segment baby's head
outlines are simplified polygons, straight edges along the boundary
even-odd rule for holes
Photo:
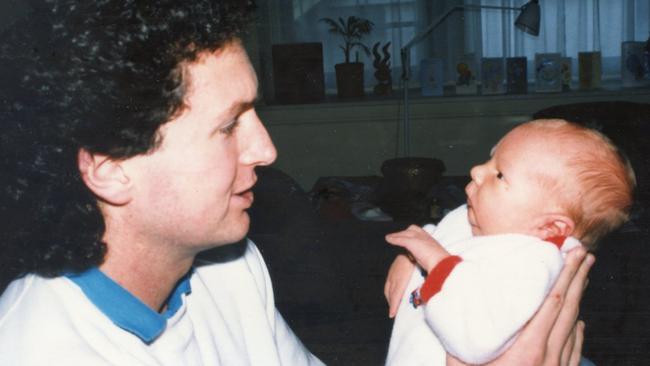
[[[466,188],[468,199],[468,214],[474,235],[517,233],[532,235],[545,239],[556,236],[574,236],[581,240],[587,247],[592,248],[597,239],[621,225],[628,219],[633,193],[636,183],[634,173],[629,163],[607,137],[594,130],[562,120],[537,120],[520,125],[504,136],[491,152],[491,159],[485,163],[471,169],[472,180]]]

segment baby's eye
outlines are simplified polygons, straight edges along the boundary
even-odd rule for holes
[[[497,172],[497,177],[496,175],[497,179],[501,180],[502,178],[503,180],[503,173],[499,172]]]

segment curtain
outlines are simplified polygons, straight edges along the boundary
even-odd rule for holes
[[[267,80],[271,72],[271,60],[270,45],[281,43],[322,42],[326,88],[328,93],[336,93],[334,65],[344,61],[343,53],[339,47],[341,41],[340,36],[328,33],[328,25],[318,20],[322,18],[331,18],[336,20],[340,17],[346,18],[351,15],[371,20],[374,24],[373,32],[362,40],[371,49],[376,42],[380,42],[380,48],[390,41],[389,51],[394,90],[400,87],[401,72],[400,48],[427,26],[428,22],[452,6],[462,4],[464,0],[441,0],[437,1],[423,0],[260,0],[258,4],[258,39],[260,46],[260,64],[263,81]],[[417,75],[417,68],[421,59],[432,56],[446,57],[463,53],[463,22],[462,11],[447,18],[430,38],[414,46],[411,53],[411,64],[414,68],[413,75]],[[359,60],[365,63],[365,83],[368,90],[375,84],[372,54],[368,56],[358,51]],[[356,59],[357,52],[351,58]]]
[[[621,43],[625,41],[646,41],[650,35],[650,0],[540,0],[541,15],[540,35],[536,37],[521,32],[514,27],[515,12],[482,11],[480,18],[474,18],[473,28],[480,28],[481,32],[475,36],[480,38],[484,57],[499,57],[526,56],[530,62],[536,53],[559,52],[565,57],[570,57],[574,60],[572,64],[574,78],[577,74],[577,60],[578,52],[589,51],[600,51],[602,56],[603,80],[620,78],[620,66]],[[481,0],[481,4],[514,7],[521,6],[523,2],[519,0]]]
[[[526,56],[531,62],[535,53],[557,52],[575,59],[580,51],[602,51],[604,79],[620,78],[620,62],[621,42],[629,40],[645,41],[650,34],[650,0],[540,0],[541,14],[540,36],[535,37],[516,30],[513,24],[518,12],[488,9],[478,10],[453,11],[434,31],[415,46],[411,53],[412,78],[411,87],[417,86],[418,65],[422,59],[432,57],[444,58],[447,78],[454,74],[453,66],[458,58],[470,53],[477,57],[497,57]],[[263,85],[269,85],[272,65],[270,50],[272,44],[302,42],[322,42],[325,75],[327,92],[333,94],[336,87],[334,65],[343,61],[343,53],[339,47],[340,37],[329,33],[327,25],[318,20],[326,17],[336,19],[353,15],[371,20],[375,25],[371,34],[362,40],[370,49],[375,42],[390,43],[393,89],[400,88],[401,71],[400,48],[453,6],[466,4],[520,7],[527,0],[270,0],[259,0],[257,39],[260,45],[259,56]],[[365,63],[365,83],[368,90],[375,84],[371,57],[359,52],[359,60]],[[577,61],[573,61],[573,76],[577,75]]]

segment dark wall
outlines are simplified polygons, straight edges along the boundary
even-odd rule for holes
[[[0,3],[0,31],[4,30],[8,26],[14,22],[18,19],[24,16],[28,13],[30,8],[25,0],[2,0]]]

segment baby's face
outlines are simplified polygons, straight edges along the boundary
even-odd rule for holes
[[[535,131],[519,127],[507,134],[492,151],[490,160],[473,168],[470,173],[472,180],[466,187],[468,202],[468,216],[474,235],[485,235],[509,233],[518,233],[544,237],[544,233],[539,231],[540,220],[547,214],[551,214],[557,211],[556,198],[548,184],[541,184],[561,176],[562,156],[561,149]]]

